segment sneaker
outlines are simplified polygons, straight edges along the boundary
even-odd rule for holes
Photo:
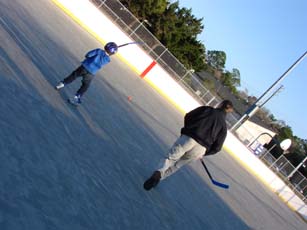
[[[60,82],[56,87],[55,85],[55,89],[58,90],[64,87],[65,86],[63,82]]]
[[[81,104],[81,96],[79,95],[75,95],[73,99],[74,102],[78,104]]]
[[[143,185],[143,186],[145,190],[149,190],[157,186],[160,181],[161,177],[161,172],[159,171],[155,171],[150,178],[145,181]]]

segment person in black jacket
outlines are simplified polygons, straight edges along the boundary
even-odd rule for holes
[[[170,150],[168,155],[164,162],[163,167],[155,171],[149,179],[145,181],[144,186],[143,184],[145,190],[149,190],[154,187],[162,180],[171,175],[184,165],[189,163],[194,160],[201,158],[204,155],[210,155],[215,154],[220,151],[227,135],[226,116],[227,113],[233,112],[233,106],[232,102],[228,100],[223,100],[217,108],[213,108],[208,106],[201,106],[187,113],[184,118],[184,126],[181,130],[181,135],[174,144]]]

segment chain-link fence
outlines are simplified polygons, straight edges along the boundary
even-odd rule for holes
[[[202,104],[212,106],[216,106],[220,103],[221,99],[214,95],[206,88],[198,77],[192,73],[195,71],[192,69],[186,69],[184,65],[148,30],[146,26],[151,26],[147,20],[139,21],[120,1],[114,0],[90,0],[100,9],[126,33],[132,40],[143,42],[142,48],[162,67],[196,100]],[[231,115],[227,117],[227,124],[229,128],[237,122],[239,116]]]
[[[195,99],[202,104],[206,105],[215,106],[220,103],[221,99],[214,95],[206,88],[204,86],[202,82],[197,76],[193,74],[194,70],[185,68],[181,63],[147,28],[147,26],[151,26],[147,20],[139,21],[122,3],[117,0],[90,0],[98,8],[115,23],[133,40],[143,42],[142,48],[161,66]],[[291,172],[293,172],[294,168],[288,160],[284,157],[277,159],[268,151],[264,149],[264,152],[258,153],[259,158],[264,162],[290,186],[295,192],[299,196],[305,201],[307,196],[307,180],[301,173],[297,172],[292,175],[291,178],[288,178]],[[242,126],[239,128],[244,130],[244,135],[240,136],[237,132],[233,132],[247,147],[255,138],[247,129]],[[233,126],[241,117],[237,114],[230,114],[227,118],[227,124],[229,128]],[[255,148],[250,150],[255,152]]]
[[[276,159],[270,152],[264,148],[257,154],[261,160],[285,182],[306,204],[307,200],[307,178],[298,171],[294,171],[296,170],[295,168],[288,160],[284,155],[282,155]],[[256,148],[251,150],[256,151]]]
[[[121,2],[114,0],[91,0],[94,4],[110,17],[130,38],[137,41],[143,42],[142,48],[174,78],[182,86],[198,101],[204,104],[214,106],[220,102],[220,99],[215,97],[209,90],[205,88],[198,78],[198,77],[193,74],[194,70],[187,70],[175,56],[145,27],[150,25],[147,20],[139,21]]]

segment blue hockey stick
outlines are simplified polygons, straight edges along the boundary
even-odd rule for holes
[[[229,188],[229,185],[225,184],[219,182],[214,180],[211,175],[205,164],[203,160],[202,159],[200,160],[208,175],[212,183],[217,186],[222,188],[227,189]]]
[[[144,42],[128,42],[130,43],[126,43],[118,46],[118,48],[129,45],[134,44],[144,44]]]

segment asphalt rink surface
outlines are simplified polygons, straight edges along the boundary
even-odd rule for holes
[[[97,74],[82,101],[82,105],[76,108],[66,103],[66,99],[74,95],[80,84],[79,79],[58,92],[53,87],[77,67],[87,51],[102,46],[99,42],[71,19],[50,1],[0,0],[0,160],[0,230],[35,229],[129,229],[261,229],[267,230],[278,229],[306,229],[306,223],[274,194],[246,171],[225,152],[205,158],[208,168],[215,179],[231,186],[228,191],[212,185],[201,164],[197,162],[191,164],[159,184],[155,189],[148,191],[143,190],[143,183],[157,167],[173,143],[179,136],[180,129],[183,124],[183,115],[153,89],[116,56],[111,57],[112,61]]]

